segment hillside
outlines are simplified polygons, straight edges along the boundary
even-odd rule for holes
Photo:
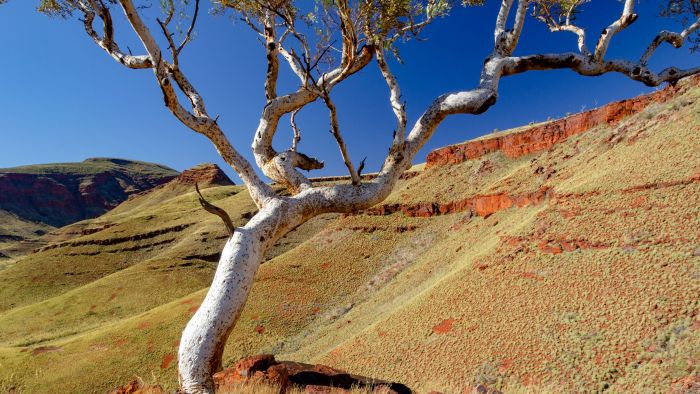
[[[506,392],[677,392],[700,373],[700,89],[694,78],[656,93],[561,120],[526,127],[439,150],[429,156],[426,168],[403,180],[384,204],[352,215],[330,215],[314,219],[283,238],[261,265],[248,303],[227,345],[225,360],[228,365],[250,354],[274,353],[277,359],[324,364],[363,375],[406,384],[417,392],[461,393],[471,383],[483,383]],[[180,331],[203,297],[225,236],[220,220],[200,209],[190,184],[173,182],[136,196],[101,217],[84,222],[64,240],[53,243],[0,272],[0,392],[13,388],[20,392],[102,392],[137,377],[172,389],[177,385],[175,359]],[[237,226],[243,224],[256,210],[242,186],[211,186],[202,191],[211,202],[226,208]]]
[[[177,171],[161,165],[143,162],[118,159],[92,158],[79,163],[59,163],[34,165],[0,169],[0,265],[3,258],[16,257],[40,244],[36,238],[45,234],[54,228],[101,215],[127,199],[131,195],[164,183],[178,175]],[[22,241],[28,241],[28,245],[20,245]]]

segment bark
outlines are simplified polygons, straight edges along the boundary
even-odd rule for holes
[[[244,306],[253,283],[253,279],[265,253],[281,236],[308,219],[298,205],[287,199],[277,199],[261,209],[244,227],[237,229],[224,247],[214,279],[204,300],[183,331],[178,354],[179,362],[178,366],[181,389],[187,393],[213,393],[214,389],[212,377],[213,373],[220,369],[224,346],[229,335]]]
[[[623,11],[619,19],[613,22],[613,23],[603,30],[601,34],[595,49],[594,57],[596,61],[600,62],[603,60],[613,36],[626,28],[636,20],[637,16],[634,12],[635,0],[625,0]]]
[[[653,54],[661,43],[666,42],[670,43],[675,48],[680,48],[683,44],[685,39],[691,34],[699,29],[700,29],[700,18],[691,25],[680,33],[670,32],[665,30],[660,32],[648,47],[638,62],[646,66],[649,59]]]

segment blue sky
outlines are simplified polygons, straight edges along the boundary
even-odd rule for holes
[[[87,37],[80,21],[50,18],[35,11],[36,1],[12,0],[0,8],[1,66],[0,167],[52,162],[80,161],[89,157],[118,157],[162,163],[180,171],[202,162],[215,162],[234,177],[205,138],[184,127],[167,111],[152,73],[147,70],[128,70],[111,59]],[[206,99],[210,114],[221,116],[219,121],[236,148],[252,160],[250,142],[265,102],[263,87],[265,60],[263,49],[246,25],[227,17],[202,13],[195,40],[183,51],[181,66]],[[592,78],[564,71],[533,72],[503,79],[498,103],[482,116],[454,116],[447,119],[415,160],[422,163],[430,149],[470,139],[490,132],[557,117],[650,91],[643,85],[615,74]],[[473,88],[478,81],[480,66],[492,48],[492,30],[499,1],[477,8],[455,8],[449,18],[438,20],[424,31],[425,41],[410,41],[400,47],[404,64],[390,63],[400,82],[411,124],[434,98],[446,92]],[[368,156],[366,171],[377,170],[387,151],[395,121],[387,99],[389,94],[374,63],[336,88],[332,94],[338,108],[341,128],[355,163]],[[342,174],[346,172],[330,133],[325,107],[317,103],[301,111],[298,117],[303,137],[299,150],[326,161],[326,168],[311,175]],[[638,8],[639,21],[613,39],[608,56],[636,59],[661,28],[678,30],[677,22],[655,17],[659,2],[643,0]],[[575,50],[575,36],[567,33],[550,34],[543,25],[529,18],[516,54]],[[582,16],[579,23],[589,28],[589,46],[594,46],[595,34],[615,18],[623,5],[614,0],[593,2]],[[700,56],[665,45],[658,51],[650,65],[657,68],[672,64],[685,67],[700,64]],[[136,53],[143,52],[128,27],[119,22],[116,33],[122,48],[130,47]],[[275,146],[282,150],[290,145],[291,133],[285,117],[275,139]],[[279,93],[289,92],[297,86],[290,73],[284,70]],[[116,8],[112,14],[122,17]]]

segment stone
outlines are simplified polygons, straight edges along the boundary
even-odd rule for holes
[[[215,374],[214,379],[217,391],[228,392],[235,392],[235,387],[244,384],[266,384],[280,387],[282,393],[292,385],[303,388],[308,393],[341,393],[353,387],[359,387],[387,394],[406,394],[411,393],[410,389],[402,384],[384,381],[350,374],[341,370],[323,365],[316,365],[286,361],[278,361],[271,355],[257,355],[241,359],[233,366]]]
[[[161,386],[155,385],[146,385],[141,383],[137,380],[132,380],[128,384],[119,387],[111,391],[110,390],[110,394],[166,394],[165,390]]]

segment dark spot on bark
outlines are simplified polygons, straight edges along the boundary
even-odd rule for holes
[[[268,47],[267,45],[269,51],[274,51],[276,48],[276,44],[273,42],[268,43]]]
[[[265,238],[266,237],[262,236],[259,238],[260,242],[264,242]]]
[[[635,66],[633,70],[632,71],[632,75],[634,75],[635,76],[640,74],[641,73],[641,69],[638,65],[636,68]]]
[[[493,94],[489,96],[489,98],[473,113],[476,114],[480,114],[485,112],[491,106],[496,102],[496,98]]]

